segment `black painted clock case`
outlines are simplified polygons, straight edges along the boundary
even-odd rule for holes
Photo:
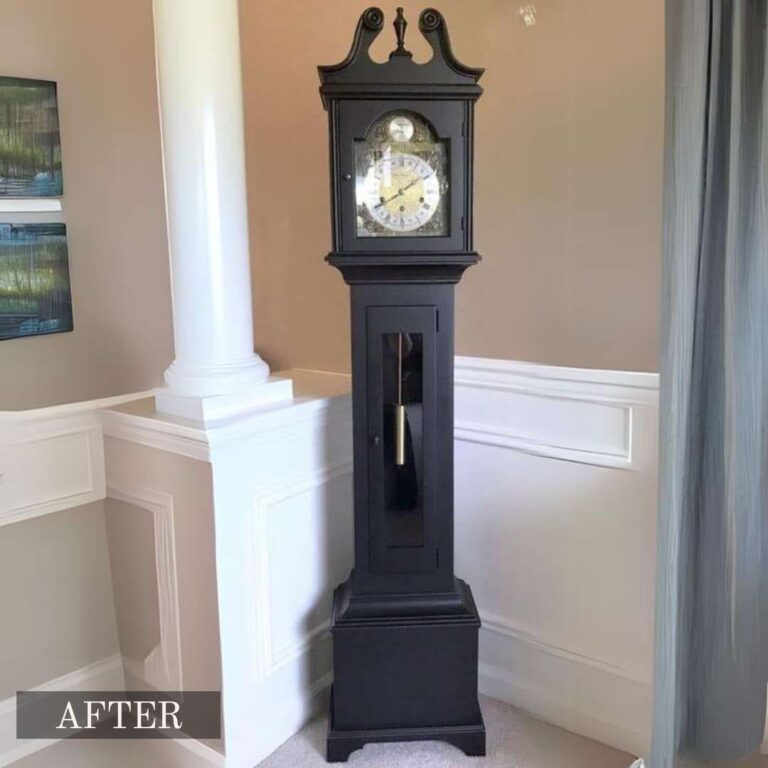
[[[421,13],[418,27],[434,51],[426,64],[416,64],[404,46],[405,22],[399,9],[395,23],[397,46],[386,63],[372,62],[367,50],[383,27],[383,13],[371,7],[360,17],[351,51],[341,64],[319,68],[323,102],[329,114],[334,248],[327,258],[351,287],[354,475],[355,564],[348,580],[335,589],[331,622],[334,676],[326,755],[330,762],[345,761],[351,752],[369,742],[441,739],[472,755],[485,755],[485,732],[477,697],[478,632],[480,620],[469,586],[453,574],[453,429],[454,288],[465,269],[480,260],[472,248],[472,164],[474,103],[483,91],[477,83],[483,71],[461,65],[453,55],[443,16],[431,8]],[[424,118],[449,149],[448,228],[444,236],[361,237],[357,235],[354,144],[382,114],[404,110]],[[387,339],[416,338],[418,398],[411,406],[410,442],[418,500],[405,514],[396,506],[404,485],[390,482],[387,393],[391,388]]]

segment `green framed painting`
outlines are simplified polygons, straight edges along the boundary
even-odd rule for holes
[[[66,230],[65,225],[60,223],[18,224],[0,223],[0,340],[71,331],[73,323]]]
[[[0,198],[57,197],[63,194],[61,149],[57,100],[57,88],[55,82],[8,77],[0,77]]]

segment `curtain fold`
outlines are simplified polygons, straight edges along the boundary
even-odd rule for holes
[[[653,737],[649,768],[675,768],[685,757],[706,761],[737,759],[754,751],[763,740],[768,674],[768,262],[768,80],[766,52],[766,0],[667,0],[667,105],[666,115],[663,334],[661,377],[661,435]]]

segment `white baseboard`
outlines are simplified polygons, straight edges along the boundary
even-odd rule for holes
[[[479,689],[481,694],[508,703],[538,719],[634,755],[647,754],[650,744],[650,715],[651,685],[611,671],[586,661],[577,660],[520,640],[508,641],[505,648],[487,649],[487,630],[482,629],[481,646],[486,646],[486,653],[481,652],[481,658],[493,657],[498,666],[480,661],[479,668]]]
[[[124,662],[121,656],[115,655],[45,683],[29,690],[38,691],[125,691]],[[53,745],[58,740],[17,740],[15,736],[16,732],[16,696],[0,701],[0,768],[4,768],[27,756]],[[214,768],[225,768],[226,764],[224,755],[211,747],[195,739],[168,739],[176,745],[207,761]]]
[[[172,739],[173,743],[179,747],[184,749],[198,757],[208,762],[214,768],[226,768],[227,765],[225,755],[200,741],[193,739]]]
[[[237,744],[232,748],[228,747],[225,763],[226,768],[252,768],[260,763],[285,742],[303,728],[308,721],[319,713],[327,701],[327,693],[332,681],[332,673],[328,672],[292,696],[284,695],[280,706],[261,710],[261,719],[254,720],[254,726],[250,739],[237,738]]]
[[[78,691],[99,690],[120,691],[125,689],[125,684],[122,659],[119,655],[115,655],[35,687],[29,690],[42,692],[51,691]],[[0,768],[7,766],[18,760],[53,744],[56,740],[16,740],[16,696],[0,701]]]
[[[270,726],[271,735],[263,756],[262,760],[283,744],[286,740],[296,733],[313,717],[319,713],[321,707],[327,698],[327,692],[332,682],[332,673],[328,672],[313,683],[305,688],[301,696],[284,705],[281,710],[275,713]]]

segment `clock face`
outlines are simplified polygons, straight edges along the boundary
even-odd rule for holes
[[[411,232],[427,224],[436,213],[440,200],[440,183],[435,169],[425,160],[415,155],[406,153],[389,153],[375,162],[369,169],[364,182],[363,202],[370,216],[384,228],[393,232]]]
[[[358,237],[443,237],[449,235],[448,156],[446,142],[439,139],[430,124],[417,113],[408,111],[393,111],[383,115],[368,129],[365,138],[355,141],[356,186],[355,199]]]

